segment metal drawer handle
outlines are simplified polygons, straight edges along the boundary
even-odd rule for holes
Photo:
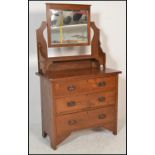
[[[66,104],[68,105],[66,106],[71,107],[76,105],[76,102],[75,101],[71,101]]]
[[[78,122],[75,120],[69,120],[68,123],[70,125],[74,125]]]
[[[98,83],[98,85],[97,83],[98,87],[102,87],[106,85],[106,82],[102,81]]]
[[[106,98],[104,96],[100,96],[98,99],[99,102],[104,102]]]
[[[77,88],[73,85],[69,85],[71,86],[68,86],[68,91],[73,91]]]
[[[101,119],[103,119],[107,116],[104,114],[99,114],[98,118]]]

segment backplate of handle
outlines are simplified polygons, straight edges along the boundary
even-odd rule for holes
[[[68,123],[69,125],[73,125],[77,123],[77,121],[75,120],[69,120]]]
[[[100,81],[100,83],[99,81],[97,85],[100,87],[102,87],[106,85],[106,82],[102,81]]]
[[[69,85],[71,86],[68,86],[68,91],[73,91],[77,88],[73,85]]]
[[[99,102],[104,102],[106,98],[103,96],[99,96],[98,99]]]
[[[76,102],[74,101],[69,101],[71,102],[67,102],[67,106],[70,107],[77,105],[76,104]]]
[[[106,115],[102,113],[103,114],[99,114],[98,117],[99,119],[103,119],[107,116]]]

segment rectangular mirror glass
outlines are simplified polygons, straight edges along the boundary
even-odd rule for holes
[[[51,13],[51,38],[52,44],[70,44],[83,43],[87,43],[88,41],[87,23],[88,15],[88,11],[84,10],[76,11],[64,10],[66,11],[50,9]]]
[[[62,46],[76,46],[89,45],[90,35],[90,24],[89,9],[81,9],[77,7],[76,9],[72,9],[72,7],[69,8],[71,9],[64,9],[60,7],[55,9],[54,6],[53,7],[48,9],[47,15],[48,21],[48,39],[49,47],[52,47],[57,46],[55,47]]]

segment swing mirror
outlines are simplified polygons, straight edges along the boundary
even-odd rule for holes
[[[90,6],[88,5],[82,5],[68,4],[64,5],[60,4],[53,4],[49,3],[51,4],[46,4],[47,13],[48,41],[48,46],[50,47],[54,47],[73,46],[85,46],[90,44]]]

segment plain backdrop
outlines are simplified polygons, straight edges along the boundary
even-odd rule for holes
[[[107,67],[123,71],[119,78],[119,88],[118,95],[119,93],[118,102],[118,132],[126,126],[126,2],[116,1],[118,2],[110,1],[111,2],[103,1],[99,2],[87,1],[80,1],[72,2],[62,1],[56,2],[58,1],[53,1],[53,3],[67,3],[84,4],[88,4],[92,5],[91,8],[91,21],[94,21],[96,25],[100,30],[100,34],[101,46],[104,51],[105,51],[107,60]],[[32,126],[40,126],[38,127],[40,130],[41,119],[40,86],[39,77],[34,74],[37,72],[37,59],[36,30],[40,25],[42,21],[46,21],[46,11],[45,2],[40,1],[36,2],[31,1],[29,4],[29,116],[30,132],[35,132]],[[76,55],[83,54],[90,54],[90,46],[86,47],[54,48],[49,48],[48,56]],[[123,132],[124,136],[124,144],[125,142],[125,136],[126,138],[125,132]],[[45,38],[47,38],[47,34],[45,30]],[[39,133],[39,131],[37,136],[41,136]],[[117,152],[115,149],[114,153]],[[121,151],[117,153],[122,153]],[[121,146],[125,147],[125,145]],[[93,32],[92,35],[93,37]]]

